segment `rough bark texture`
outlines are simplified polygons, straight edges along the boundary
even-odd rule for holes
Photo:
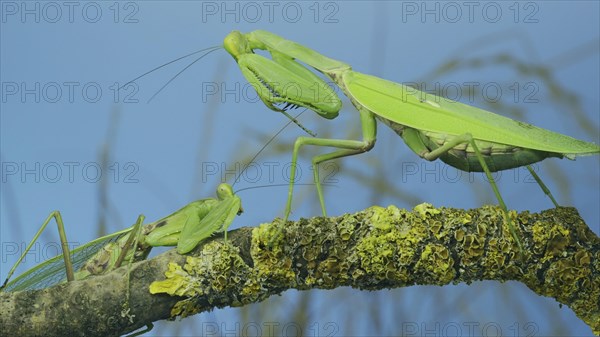
[[[329,289],[344,286],[370,290],[403,287],[418,284],[440,285],[483,280],[519,280],[537,294],[552,297],[573,310],[596,334],[600,333],[600,240],[588,227],[573,208],[552,209],[536,214],[525,212],[514,216],[518,234],[524,247],[521,255],[509,233],[498,208],[489,206],[471,210],[436,208],[423,204],[411,211],[401,210],[391,206],[387,208],[373,207],[358,213],[338,217],[302,219],[282,226],[284,236],[277,236],[277,227],[267,223],[255,228],[243,228],[229,233],[229,243],[218,237],[205,242],[188,256],[180,256],[173,250],[134,265],[131,271],[130,297],[127,305],[126,267],[121,268],[107,275],[69,283],[38,291],[7,293],[0,294],[0,336],[99,336],[118,335],[133,331],[157,320],[173,318],[227,306],[239,306],[260,301],[289,289]]]

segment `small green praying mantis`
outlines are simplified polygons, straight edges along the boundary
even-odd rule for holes
[[[67,281],[80,280],[93,275],[102,275],[121,266],[124,262],[131,263],[145,259],[153,247],[162,246],[177,246],[178,253],[185,254],[191,251],[201,242],[219,230],[224,230],[225,241],[227,237],[227,229],[235,217],[243,212],[240,198],[234,194],[231,184],[223,183],[216,190],[217,198],[207,198],[192,202],[173,213],[153,223],[142,225],[145,216],[140,215],[135,225],[121,231],[102,237],[69,251],[61,214],[57,211],[52,212],[46,219],[21,256],[11,269],[0,291],[16,291],[40,289],[65,281],[65,273]],[[56,221],[59,232],[63,254],[50,259],[28,270],[10,282],[9,279],[45,228],[52,219]]]
[[[491,172],[526,166],[543,191],[558,208],[558,203],[530,165],[550,157],[574,159],[579,156],[600,154],[600,146],[498,115],[488,111],[447,99],[373,76],[353,71],[350,65],[327,57],[309,48],[266,31],[258,30],[245,34],[235,30],[225,37],[223,47],[232,55],[246,79],[256,90],[263,103],[272,110],[284,113],[290,108],[303,107],[312,110],[328,120],[337,117],[342,104],[335,92],[317,75],[297,61],[301,62],[324,74],[336,84],[359,112],[362,131],[362,140],[354,140],[300,137],[296,139],[292,154],[291,176],[284,216],[284,224],[290,215],[298,154],[300,148],[306,145],[336,148],[333,152],[318,155],[312,158],[314,180],[323,215],[326,211],[318,167],[320,163],[338,158],[356,155],[370,150],[376,142],[377,119],[392,128],[418,156],[430,161],[440,159],[448,165],[467,172],[484,172],[504,213],[511,234],[521,250],[522,246]],[[271,59],[255,54],[254,50],[264,50],[270,53]]]

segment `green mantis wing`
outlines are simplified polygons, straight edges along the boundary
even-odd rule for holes
[[[205,199],[197,200],[183,207],[177,211],[155,222],[157,227],[145,237],[145,243],[153,247],[160,246],[176,246],[183,230],[187,223],[198,223],[216,206],[219,201],[213,198],[207,198]]]
[[[344,74],[344,82],[350,95],[362,105],[380,117],[412,128],[451,135],[461,135],[469,132],[475,139],[537,150],[562,154],[568,157],[596,154],[600,152],[600,147],[596,144],[583,141],[492,113],[488,111],[417,90],[410,87],[357,72],[349,71]]]
[[[56,256],[28,270],[8,283],[5,290],[11,292],[16,291],[33,290],[42,289],[63,282],[66,278],[65,266],[62,254]],[[121,231],[96,239],[82,246],[76,248],[70,251],[74,270],[79,270],[86,262],[93,255],[102,247],[117,240],[130,232],[132,227]]]
[[[235,195],[219,201],[204,217],[189,217],[181,233],[177,247],[178,253],[183,254],[187,253],[194,249],[201,241],[209,237],[214,233],[222,228],[226,230],[241,209],[241,199]]]

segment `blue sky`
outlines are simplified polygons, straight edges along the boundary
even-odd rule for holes
[[[202,2],[198,1],[88,2],[75,6],[67,2],[2,2],[0,66],[2,83],[0,152],[2,164],[0,228],[2,247],[1,278],[16,259],[10,248],[28,241],[51,210],[61,210],[72,244],[82,244],[98,236],[100,181],[105,181],[109,204],[107,233],[132,225],[140,212],[152,221],[168,214],[195,199],[212,196],[225,171],[260,150],[263,140],[256,135],[273,135],[287,120],[258,103],[231,57],[221,49],[194,64],[148,104],[147,100],[191,59],[156,71],[118,92],[116,88],[156,66],[198,49],[219,45],[229,31],[265,29],[352,65],[354,69],[393,81],[419,83],[427,78],[427,90],[442,89],[450,96],[460,86],[461,101],[491,109],[496,99],[525,112],[520,115],[507,115],[588,141],[599,143],[599,4],[587,1],[452,3],[436,2],[355,1],[343,2]],[[331,167],[332,186],[326,189],[326,202],[330,215],[358,211],[375,203],[410,208],[424,200],[439,206],[470,208],[495,202],[491,190],[479,174],[472,176],[449,169],[440,163],[427,163],[417,158],[391,130],[380,124],[377,146],[368,154],[344,160]],[[412,322],[440,322],[445,327],[451,322],[498,322],[505,332],[516,326],[523,335],[526,322],[535,322],[540,334],[582,335],[591,333],[567,308],[560,309],[554,301],[537,297],[520,284],[484,283],[437,288],[417,287],[392,291],[393,304],[383,296],[348,290],[314,291],[311,312],[317,323],[334,322],[342,327],[351,317],[325,309],[340,293],[370,300],[374,297],[390,311],[406,309],[409,313],[388,334],[398,334]],[[600,221],[599,156],[574,161],[551,159],[536,166],[560,203],[575,206],[597,234]],[[525,63],[545,67],[561,92],[576,94],[578,106],[563,103],[540,77],[520,74],[507,66],[481,66],[430,76],[433,70],[451,59],[493,60],[493,55],[509,55]],[[265,222],[283,214],[286,188],[263,188],[240,193],[246,211],[231,228]],[[522,169],[502,173],[499,184],[510,209],[539,211],[552,206]],[[291,157],[291,147],[281,156],[273,146],[266,149],[254,172],[250,171],[235,188],[285,183],[285,169]],[[356,112],[346,100],[339,118],[329,122],[307,112],[300,120],[307,128],[342,138],[359,126]],[[317,199],[312,187],[298,187],[293,218],[320,215]],[[380,192],[356,179],[356,174],[368,178],[382,174],[391,186],[411,193],[402,199]],[[51,256],[57,237],[52,228],[24,268]],[[239,320],[237,309],[228,309],[201,316],[204,321],[231,322]],[[457,301],[465,296],[477,296],[475,301],[461,302],[461,311],[436,312],[436,303]],[[356,319],[351,331],[359,335],[369,334],[371,321]],[[291,142],[303,132],[290,126],[275,143]],[[301,155],[302,182],[311,182],[308,155]],[[108,167],[101,168],[99,155],[111,137]],[[291,290],[278,303],[295,303],[300,295]],[[464,87],[471,84],[475,88],[472,101]],[[399,318],[383,317],[382,322],[397,323]],[[112,124],[113,136],[107,136]]]

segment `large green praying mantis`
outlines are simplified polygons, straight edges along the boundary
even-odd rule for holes
[[[317,167],[320,163],[369,151],[375,145],[378,119],[393,129],[418,156],[430,161],[440,159],[448,165],[467,172],[484,172],[504,213],[511,234],[520,248],[521,244],[505,203],[491,174],[493,172],[525,166],[554,205],[558,204],[548,189],[530,165],[550,157],[574,159],[578,156],[593,155],[600,153],[599,145],[580,140],[495,114],[491,112],[444,98],[376,77],[354,71],[350,65],[327,57],[309,48],[266,31],[259,30],[244,34],[235,30],[224,38],[224,47],[236,61],[243,74],[267,107],[283,113],[290,108],[301,107],[308,108],[328,120],[337,117],[342,104],[335,92],[318,76],[299,62],[303,63],[324,74],[336,84],[359,112],[362,131],[362,140],[355,140],[300,137],[295,140],[292,155],[291,176],[284,216],[284,224],[290,216],[298,155],[299,149],[306,145],[335,148],[333,152],[318,155],[312,158],[314,180],[323,215],[327,214]],[[256,49],[269,52],[272,59],[253,53]]]
[[[142,226],[144,216],[140,215],[135,225],[121,231],[102,237],[69,251],[61,214],[57,211],[52,212],[46,219],[21,256],[11,269],[0,291],[18,291],[44,288],[65,281],[79,280],[94,275],[101,275],[121,266],[124,262],[131,263],[145,259],[153,247],[162,246],[177,246],[178,253],[185,254],[191,251],[202,241],[221,229],[225,231],[225,239],[227,239],[227,229],[235,217],[243,211],[240,198],[234,192],[230,184],[222,183],[217,188],[217,198],[207,198],[192,202],[173,213],[157,221]],[[52,219],[56,221],[59,231],[63,253],[28,270],[10,282],[9,280],[34,243]]]

